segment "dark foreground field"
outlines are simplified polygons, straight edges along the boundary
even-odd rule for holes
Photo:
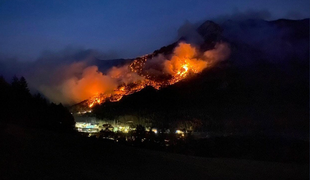
[[[8,125],[1,130],[0,144],[1,142],[0,163],[1,170],[0,175],[0,179],[105,179],[109,178],[112,179],[308,179],[309,175],[309,169],[308,164],[284,163],[279,163],[224,158],[205,158],[174,154],[143,149],[120,145],[110,141],[101,141],[94,139],[82,137],[77,134],[63,134],[32,129],[26,129],[11,125]]]

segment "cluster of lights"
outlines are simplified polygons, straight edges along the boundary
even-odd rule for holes
[[[153,128],[152,130],[156,135],[158,133],[157,129]]]
[[[117,131],[125,132],[123,133],[128,133],[130,129],[127,125],[127,127],[118,126],[120,127],[114,129],[115,133]]]
[[[81,123],[77,122],[75,125],[76,129],[80,132],[99,132],[100,129],[98,125],[89,123]]]
[[[86,123],[76,123],[76,127],[79,132],[89,133],[89,137],[90,136],[94,134],[99,133],[101,129],[104,129],[96,124]],[[120,132],[127,133],[131,130],[134,130],[127,126],[116,126],[118,127],[114,127],[113,130],[115,132]],[[181,130],[176,130],[175,133],[183,137],[185,136],[185,132]],[[151,128],[153,129],[146,129],[146,131],[148,131],[150,130],[156,134],[158,133],[158,130],[155,128]]]
[[[184,132],[180,130],[176,130],[177,131],[174,133],[179,134],[185,133]]]
[[[175,133],[181,135],[183,138],[184,136],[184,131],[178,130],[177,129]]]

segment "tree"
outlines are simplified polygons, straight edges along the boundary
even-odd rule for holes
[[[19,81],[20,89],[24,92],[26,93],[24,94],[30,94],[30,91],[28,87],[28,83],[27,83],[25,78],[22,76]]]
[[[51,127],[56,130],[63,131],[69,131],[73,130],[75,123],[74,119],[70,112],[69,112],[67,108],[64,107],[61,103],[57,105],[53,103],[51,103],[49,110],[49,118]]]
[[[48,104],[47,100],[38,93],[32,96],[30,93],[26,79],[24,77],[18,78],[14,76],[11,84],[7,83],[1,75],[0,78],[0,102],[1,108],[0,119],[6,121],[10,123],[14,123],[22,126],[26,126],[44,128],[48,128],[54,130],[59,130],[64,131],[73,130],[75,123],[74,119],[70,112],[61,104],[57,105],[53,103]]]
[[[19,102],[23,103],[31,98],[30,90],[29,90],[27,81],[26,80],[24,77],[22,77],[19,79],[15,76],[14,76],[11,84],[12,90],[14,94],[13,100],[15,100],[17,104],[17,102]]]
[[[11,113],[10,112],[11,108],[10,97],[11,97],[10,84],[6,82],[6,80],[2,77],[4,76],[0,76],[0,120],[1,122],[6,124],[6,123],[10,117],[9,117]]]

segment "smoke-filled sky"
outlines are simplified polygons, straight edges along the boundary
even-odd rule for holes
[[[302,57],[308,57],[309,51],[309,36],[302,37],[295,42],[294,46],[282,39],[291,32],[287,30],[282,31],[263,23],[256,27],[249,26],[247,30],[240,29],[238,23],[220,23],[230,19],[235,20],[257,19],[272,20],[281,18],[296,19],[309,18],[310,1],[303,1],[299,0],[291,1],[261,0],[256,2],[243,0],[227,1],[220,0],[214,1],[197,0],[193,2],[176,0],[162,1],[96,1],[72,0],[60,1],[0,0],[0,74],[8,80],[15,75],[25,77],[32,92],[40,92],[50,100],[57,103],[73,104],[100,93],[107,92],[112,92],[122,84],[144,79],[135,73],[128,72],[128,63],[121,67],[112,67],[112,65],[99,65],[98,59],[133,58],[151,53],[155,50],[174,42],[181,37],[186,37],[189,44],[187,49],[195,48],[201,42],[202,38],[195,29],[206,20],[212,20],[222,25],[225,30],[223,36],[232,40],[239,45],[239,51],[235,53],[235,63],[245,64],[260,59],[265,56],[273,61],[280,61],[292,54]],[[177,63],[184,70],[189,68],[199,72],[206,67],[207,63],[221,61],[227,58],[230,53],[230,46],[221,44],[213,50],[199,53],[204,55],[200,60],[194,59],[190,62],[191,66],[184,67],[184,62],[179,60],[188,51],[181,46],[181,54],[176,48],[172,57],[158,58],[146,64],[147,66],[156,63],[165,69],[159,69],[173,75]],[[255,49],[262,53],[257,57],[252,55],[254,51],[248,51],[250,45],[255,45]],[[114,78],[114,73],[122,74],[121,78]],[[192,65],[203,65],[198,68],[193,68]],[[150,68],[154,74],[156,68]]]
[[[32,61],[39,57],[43,51],[58,51],[68,47],[93,49],[106,54],[105,58],[125,58],[134,57],[148,53],[162,46],[172,42],[177,38],[177,32],[179,27],[187,20],[191,22],[198,22],[206,19],[210,19],[220,17],[237,17],[241,14],[248,13],[255,17],[260,17],[266,19],[288,18],[295,19],[308,18],[310,15],[309,9],[310,5],[310,0],[297,0],[293,1],[285,0],[281,1],[277,0],[261,0],[257,1],[239,0],[232,1],[216,0],[207,1],[203,0],[190,1],[170,0],[147,1],[143,0],[128,1],[74,0],[33,1],[31,0],[0,0],[0,57],[15,58],[21,61]]]

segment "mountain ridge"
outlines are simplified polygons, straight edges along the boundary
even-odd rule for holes
[[[128,114],[149,118],[168,125],[182,119],[200,119],[207,123],[210,130],[220,129],[227,131],[237,131],[245,133],[245,131],[270,133],[290,132],[296,137],[299,132],[306,133],[308,125],[308,105],[307,100],[309,87],[307,86],[309,79],[308,59],[309,51],[302,51],[294,47],[306,49],[308,45],[302,42],[310,39],[308,34],[296,35],[300,28],[306,27],[310,19],[295,21],[276,20],[271,22],[263,21],[266,27],[257,26],[257,22],[247,22],[251,25],[240,30],[253,31],[247,33],[251,35],[258,30],[267,28],[266,32],[272,31],[270,34],[266,33],[252,39],[232,39],[228,35],[224,27],[222,33],[213,38],[220,41],[227,40],[231,45],[232,53],[229,59],[211,68],[175,84],[158,90],[148,88],[124,97],[118,102],[107,102],[95,107],[93,113],[99,118],[114,118]],[[171,44],[153,52],[159,54],[172,51],[175,44]],[[272,49],[263,48],[266,43],[280,45]],[[251,59],[251,62],[242,62],[242,60]],[[282,51],[288,47],[293,47],[287,51]]]

